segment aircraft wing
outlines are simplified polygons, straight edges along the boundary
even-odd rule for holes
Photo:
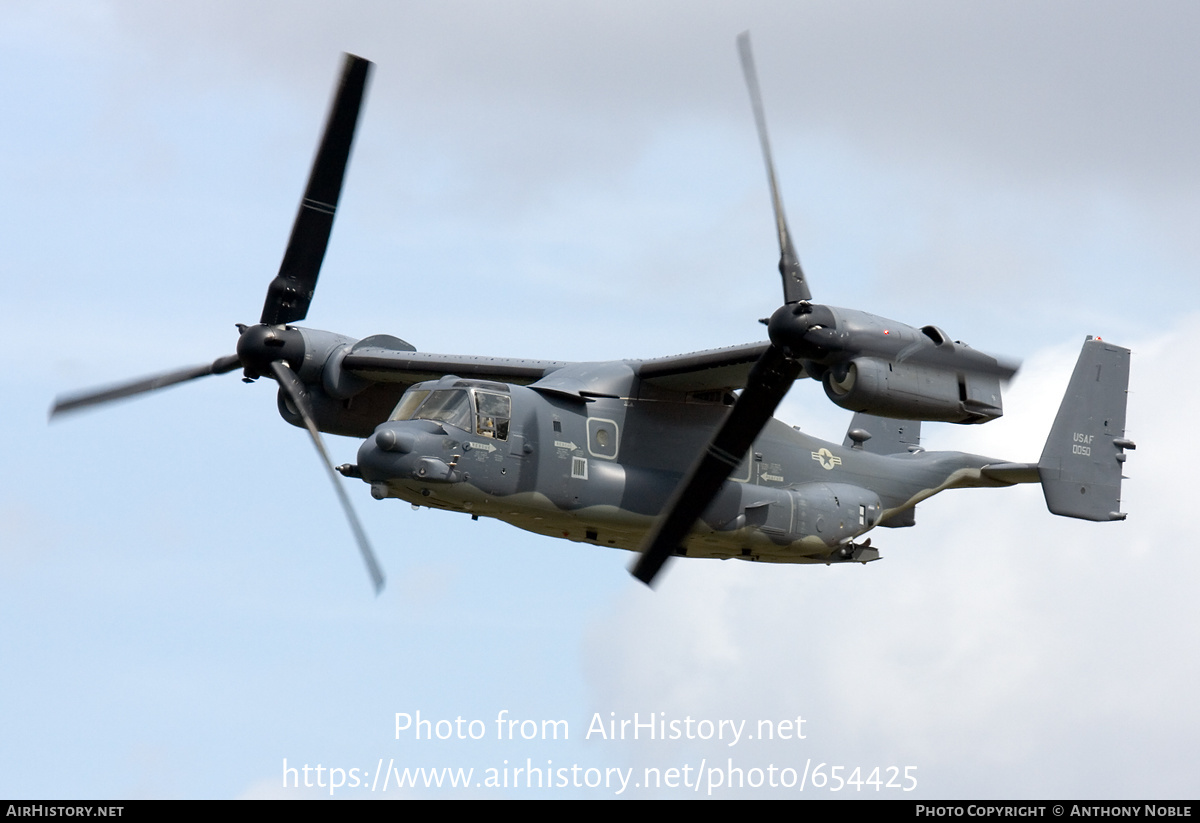
[[[381,335],[358,342],[341,362],[341,367],[361,378],[375,382],[411,384],[452,374],[466,378],[490,380],[525,385],[535,383],[552,373],[576,364],[560,361],[467,355],[449,355],[415,351],[403,341]],[[744,386],[750,371],[769,344],[762,342],[644,360],[625,361],[638,378],[645,382],[668,391],[686,392],[740,389]]]
[[[745,386],[751,369],[770,344],[762,342],[639,361],[630,361],[631,366],[642,381],[669,391],[686,392],[741,389]]]
[[[450,373],[464,378],[488,380],[524,385],[535,382],[544,376],[570,364],[559,361],[464,355],[448,355],[366,346],[355,346],[341,362],[342,368],[362,378],[375,382],[410,384],[435,379]]]
[[[418,351],[409,343],[393,336],[380,334],[368,337],[357,342],[341,360],[339,367],[363,379],[374,382],[410,384],[439,378],[450,373],[465,378],[488,380],[525,385],[535,382],[547,374],[572,364],[564,361],[557,361],[466,355],[449,355]]]

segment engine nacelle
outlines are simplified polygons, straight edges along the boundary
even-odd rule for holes
[[[828,368],[823,378],[826,394],[835,404],[850,410],[889,418],[958,423],[982,423],[1002,416],[1002,407],[1000,378],[994,375],[864,357]]]

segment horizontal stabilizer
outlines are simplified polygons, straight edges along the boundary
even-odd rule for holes
[[[1126,407],[1130,351],[1089,337],[1085,342],[1037,467],[1048,509],[1055,514],[1095,521],[1124,520],[1125,514],[1120,512],[1120,493],[1125,450],[1134,448],[1134,444],[1125,438]]]

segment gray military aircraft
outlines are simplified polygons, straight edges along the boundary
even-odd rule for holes
[[[671,555],[794,563],[868,562],[880,556],[863,535],[875,528],[913,526],[915,504],[945,489],[1040,483],[1052,513],[1089,520],[1118,520],[1124,451],[1135,447],[1124,434],[1129,351],[1088,337],[1038,463],[1016,463],[957,452],[927,452],[920,447],[921,420],[979,424],[1002,415],[1001,388],[1017,367],[952,340],[935,325],[916,328],[867,313],[814,303],[788,231],[773,165],[748,36],[739,37],[739,47],[768,175],[778,235],[785,302],[767,322],[769,341],[656,359],[581,363],[425,353],[388,334],[360,339],[292,325],[306,317],[327,245],[371,63],[349,54],[278,275],[271,281],[258,325],[240,325],[236,353],[205,364],[56,400],[50,416],[241,368],[246,382],[269,376],[279,384],[278,407],[283,419],[309,431],[338,493],[377,591],[384,576],[322,442],[320,432],[363,438],[356,462],[335,470],[368,483],[373,497],[495,518],[531,532],[641,552],[632,572],[649,585]],[[855,412],[843,444],[822,442],[772,418],[795,379],[820,379],[831,401]]]

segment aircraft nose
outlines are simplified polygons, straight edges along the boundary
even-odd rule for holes
[[[373,436],[363,441],[358,452],[358,469],[363,479],[375,488],[390,481],[402,479],[414,479],[432,482],[453,482],[457,477],[453,462],[447,463],[445,459],[445,437],[442,428],[424,421],[398,421],[382,424]]]
[[[363,441],[359,448],[357,458],[358,466],[364,480],[372,483],[406,475],[411,472],[411,466],[405,466],[411,461],[406,459],[416,446],[416,438],[412,433],[397,429],[389,425],[381,428],[372,436]]]

